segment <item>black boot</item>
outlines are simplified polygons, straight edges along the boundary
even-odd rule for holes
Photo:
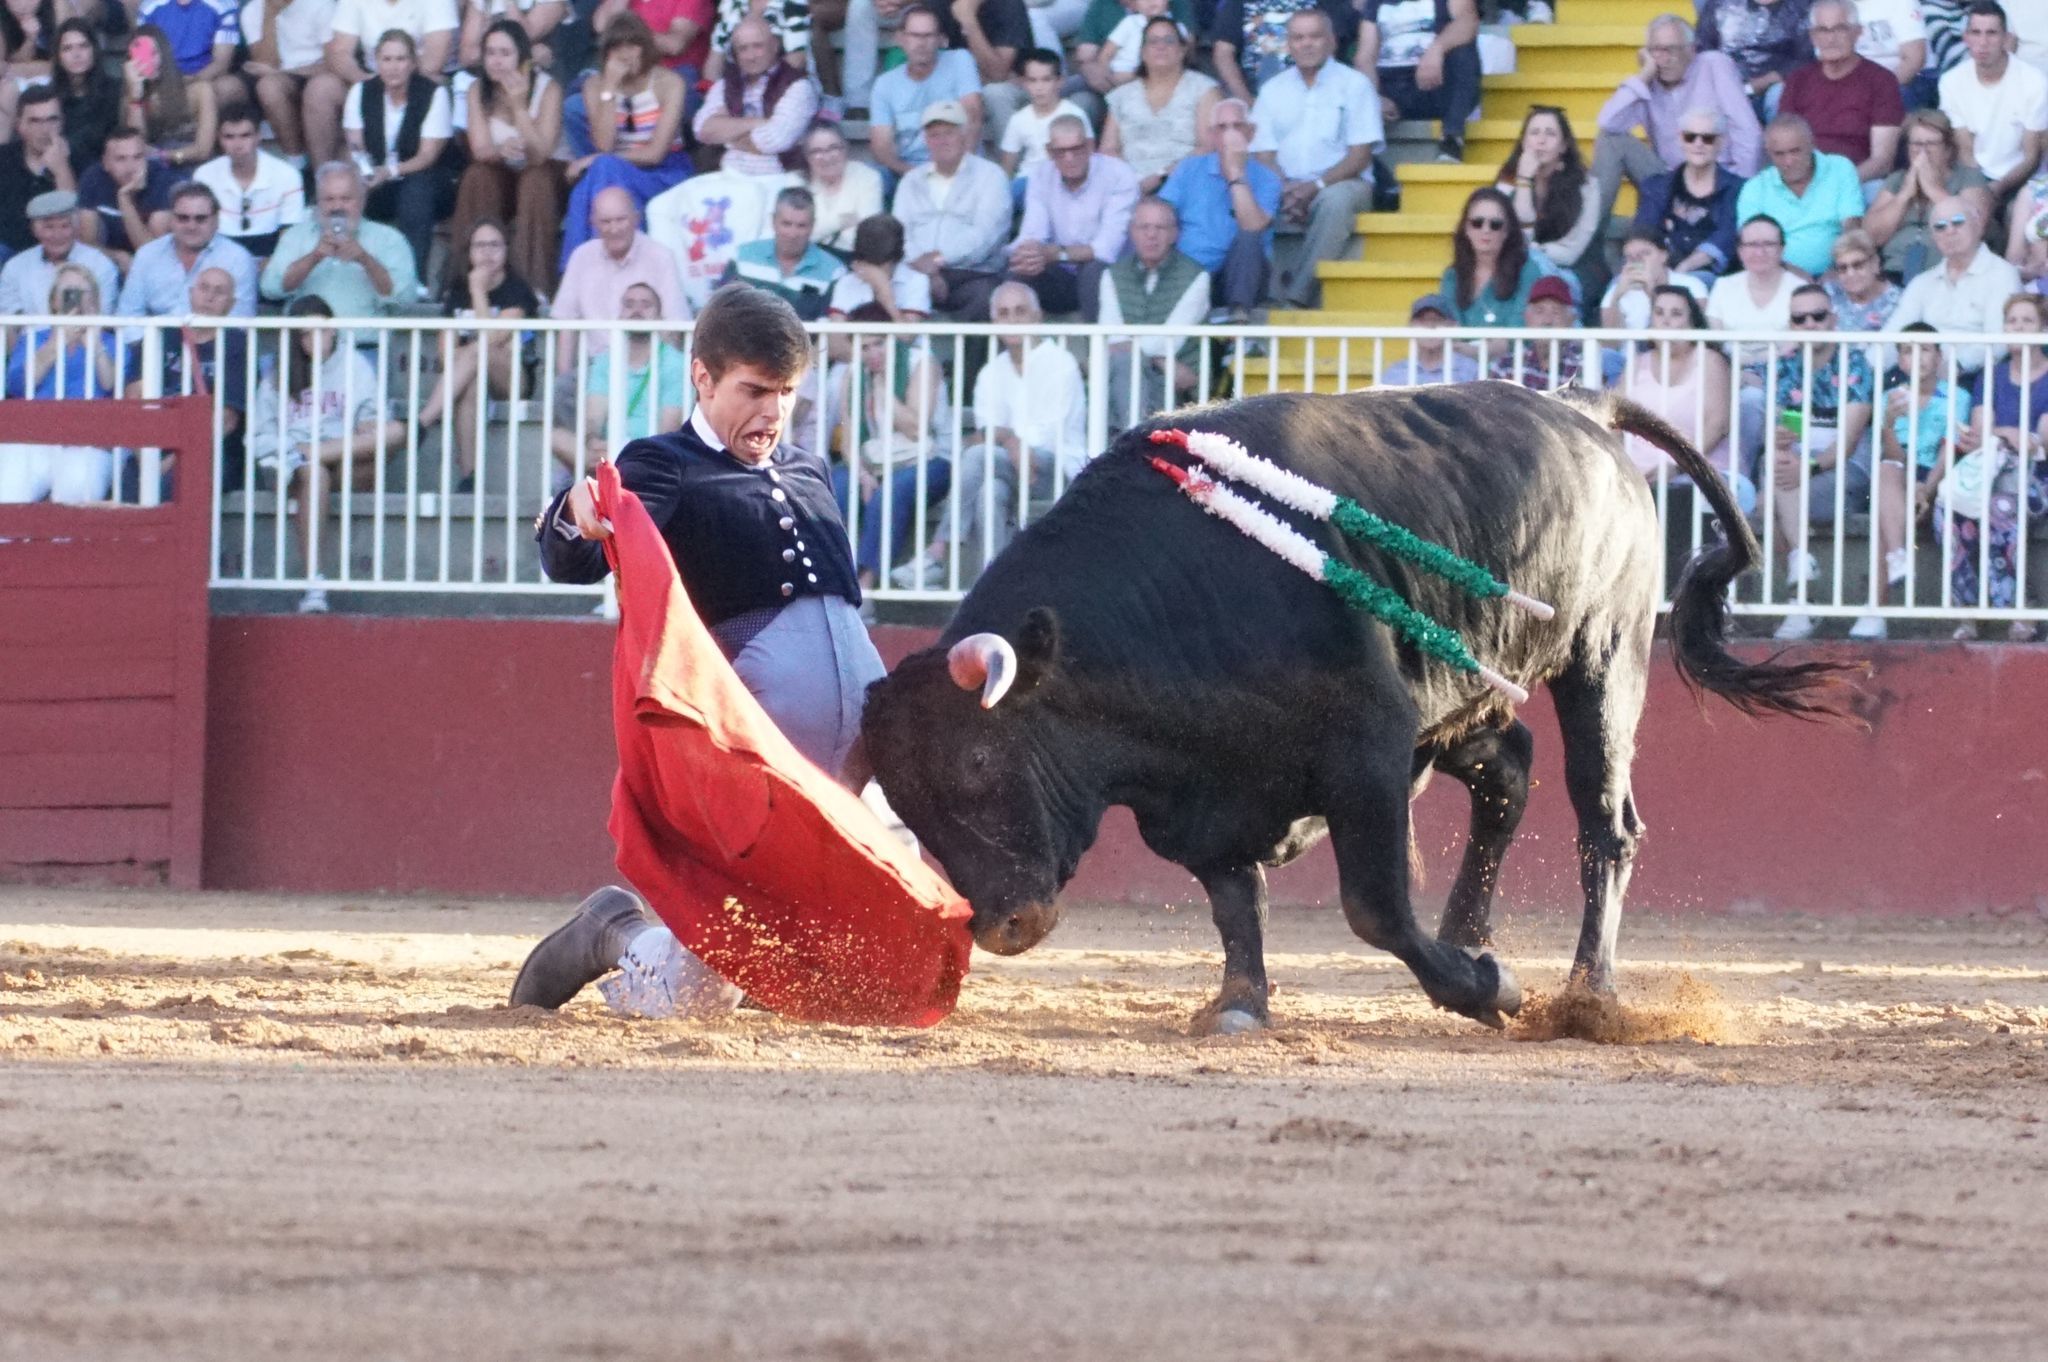
[[[541,941],[525,959],[510,996],[510,1006],[532,1005],[554,1010],[571,1000],[583,987],[612,971],[631,940],[647,927],[660,925],[639,897],[623,887],[607,886],[588,896],[569,919]]]

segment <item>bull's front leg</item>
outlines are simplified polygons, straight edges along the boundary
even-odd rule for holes
[[[1235,1034],[1264,1028],[1268,1023],[1268,986],[1263,957],[1263,936],[1268,916],[1267,889],[1263,867],[1257,863],[1196,870],[1196,875],[1211,899],[1213,920],[1220,934],[1224,952],[1224,973],[1218,996],[1195,1016],[1192,1029],[1198,1034]]]

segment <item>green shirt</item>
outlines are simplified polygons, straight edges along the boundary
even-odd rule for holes
[[[655,423],[662,405],[682,406],[687,370],[682,351],[662,342],[655,349],[653,365],[629,366],[624,377],[626,403],[623,439],[630,440],[656,435]],[[591,359],[587,372],[586,393],[608,401],[611,396],[610,349]]]

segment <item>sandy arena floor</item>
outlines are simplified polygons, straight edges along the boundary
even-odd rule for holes
[[[1189,1039],[1184,1025],[1212,988],[1216,943],[1203,913],[1073,911],[1045,949],[1012,961],[979,957],[956,1018],[926,1034],[796,1026],[754,1013],[712,1025],[618,1021],[588,998],[558,1016],[500,1008],[519,957],[564,905],[349,902],[0,890],[0,1359],[764,1359],[1397,1359],[1402,1362],[1526,1359],[2042,1359],[2048,1346],[2048,924],[1635,919],[1624,931],[1630,1043],[1525,1042],[1432,1011],[1400,967],[1353,942],[1336,913],[1280,912],[1271,933],[1277,1030],[1255,1038]],[[1522,916],[1504,943],[1526,986],[1556,987],[1576,921]]]

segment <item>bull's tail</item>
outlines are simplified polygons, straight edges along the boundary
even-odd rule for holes
[[[1641,437],[1667,454],[1706,500],[1721,528],[1721,538],[1690,559],[1681,573],[1672,598],[1671,627],[1674,662],[1683,680],[1696,695],[1709,690],[1745,713],[1761,716],[1779,714],[1812,720],[1846,720],[1854,691],[1849,678],[1865,671],[1864,664],[1821,661],[1786,662],[1782,651],[1760,662],[1747,664],[1727,651],[1728,624],[1727,589],[1734,580],[1762,564],[1761,546],[1723,477],[1693,443],[1662,418],[1628,399],[1609,395],[1595,418],[1619,433]]]

